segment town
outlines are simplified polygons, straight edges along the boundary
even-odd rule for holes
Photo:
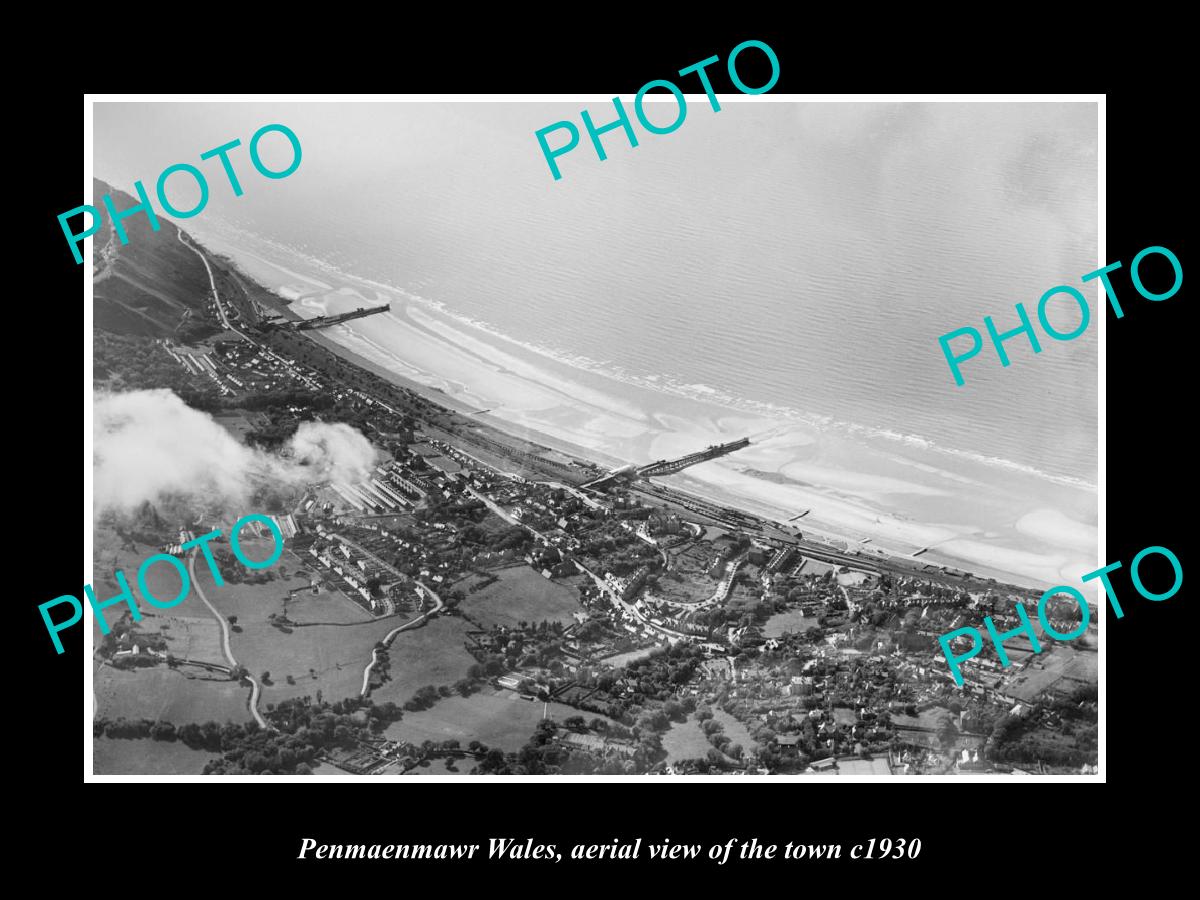
[[[1097,665],[1095,624],[1067,645],[1046,638],[1040,655],[1024,636],[1006,642],[1010,667],[977,657],[957,685],[939,649],[938,636],[988,616],[1004,629],[1018,625],[1015,605],[1040,593],[930,562],[815,538],[792,523],[770,522],[669,486],[671,473],[744,446],[744,442],[616,471],[518,437],[347,361],[319,341],[287,304],[179,234],[176,243],[205,262],[207,295],[170,338],[97,331],[96,382],[125,389],[167,387],[250,446],[277,450],[303,421],[346,422],[371,439],[381,460],[363,481],[314,483],[265,507],[286,543],[280,574],[241,572],[229,581],[282,598],[259,622],[225,608],[217,617],[229,631],[225,659],[197,659],[194,677],[251,686],[250,721],[166,721],[145,716],[96,716],[96,738],[174,742],[209,755],[205,773],[502,774],[918,775],[981,772],[1019,774],[1095,772],[1097,760]],[[188,669],[193,664],[170,646],[178,627],[159,616],[149,624],[122,619],[96,650],[100,670]],[[132,525],[101,524],[130,543],[157,541],[164,552],[182,555],[181,525],[150,509]],[[1050,601],[1046,619],[1056,632],[1069,633],[1081,623],[1076,603]],[[239,568],[224,554],[222,572]]]

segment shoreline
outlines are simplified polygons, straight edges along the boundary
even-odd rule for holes
[[[792,525],[852,548],[908,559],[921,550],[921,560],[1025,586],[1070,583],[1097,557],[1096,492],[1085,485],[1043,483],[1028,473],[935,455],[922,447],[851,439],[808,425],[757,416],[731,407],[628,386],[593,372],[533,356],[517,342],[479,331],[365,280],[320,269],[304,275],[305,260],[287,260],[287,267],[225,239],[203,235],[207,251],[223,257],[272,296],[273,306],[291,320],[345,311],[364,302],[389,301],[391,312],[307,334],[324,348],[390,382],[517,439],[531,442],[611,468],[681,455],[709,444],[749,435],[752,446],[729,457],[692,468],[662,483],[775,522],[784,523],[806,508],[812,512]]]
[[[305,336],[348,362],[367,370],[399,387],[407,389],[454,412],[471,417],[492,428],[514,438],[543,444],[551,449],[603,466],[620,467],[624,461],[561,439],[553,435],[518,426],[505,420],[481,411],[475,406],[452,396],[440,388],[428,385],[387,368],[323,334],[321,330],[309,330]],[[278,309],[291,319],[299,321],[305,318],[295,314],[288,303],[280,301]]]

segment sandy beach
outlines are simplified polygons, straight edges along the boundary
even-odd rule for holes
[[[748,435],[750,447],[671,477],[669,484],[782,522],[811,509],[798,523],[804,530],[851,545],[906,555],[928,548],[921,558],[1032,587],[1077,583],[1080,575],[1097,567],[1097,492],[1087,481],[1050,477],[1018,466],[869,430],[833,426],[815,417],[784,415],[764,404],[729,404],[701,385],[664,384],[607,367],[601,359],[561,359],[504,336],[396,287],[361,279],[248,235],[197,230],[205,246],[234,260],[245,273],[291,302],[291,310],[305,318],[388,301],[391,311],[310,334],[326,346],[451,408],[475,414],[508,432],[612,466],[668,458]]]

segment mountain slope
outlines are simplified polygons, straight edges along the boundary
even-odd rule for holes
[[[121,333],[161,336],[172,334],[188,310],[202,308],[209,298],[209,282],[203,264],[197,254],[179,242],[176,226],[163,216],[158,217],[159,231],[152,230],[147,215],[140,213],[122,221],[130,242],[122,246],[108,218],[93,240],[94,276],[94,323],[96,328]],[[138,204],[136,199],[95,178],[94,197],[101,209],[101,197],[110,194],[118,212]]]

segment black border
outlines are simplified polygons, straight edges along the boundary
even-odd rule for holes
[[[922,837],[922,856],[906,864],[790,864],[803,881],[745,882],[742,867],[691,866],[692,875],[757,889],[800,890],[884,878],[935,889],[979,869],[1036,868],[1118,828],[1129,841],[1127,812],[1144,780],[1149,791],[1161,791],[1186,765],[1187,682],[1171,635],[1186,635],[1186,590],[1158,605],[1135,598],[1125,570],[1113,577],[1127,616],[1107,622],[1107,777],[1110,802],[1060,793],[1081,787],[1054,784],[938,785],[938,790],[870,785],[832,789],[786,784],[567,785],[555,783],[491,785],[403,784],[388,792],[277,789],[249,803],[191,796],[181,805],[173,784],[98,786],[81,794],[79,682],[82,628],[65,634],[66,653],[55,656],[36,609],[38,602],[79,589],[74,515],[82,452],[66,432],[67,410],[79,402],[79,371],[64,351],[79,333],[60,334],[56,323],[77,304],[81,272],[66,252],[55,216],[80,203],[79,133],[82,93],[67,89],[37,96],[29,113],[40,129],[33,176],[17,180],[23,237],[14,239],[9,271],[19,270],[11,335],[33,334],[35,362],[16,340],[10,348],[10,442],[23,468],[13,483],[34,489],[15,506],[26,538],[9,542],[23,564],[19,607],[26,626],[14,637],[26,658],[19,673],[40,711],[20,769],[44,785],[31,813],[37,826],[53,827],[68,810],[111,825],[132,814],[139,829],[165,816],[169,830],[142,834],[138,865],[173,876],[195,869],[196,855],[178,851],[222,844],[221,857],[245,853],[267,879],[349,886],[346,876],[402,871],[410,863],[302,863],[294,859],[303,836],[330,843],[477,842],[504,835],[559,845],[637,836],[703,844],[752,836],[764,841],[853,842],[875,836]],[[781,61],[781,78],[773,92],[1100,90],[1113,78],[1091,76],[1077,65],[1086,49],[1071,41],[1073,59],[981,47],[975,56],[961,42],[918,50],[907,45],[868,68],[868,58],[889,39],[868,40],[820,25],[724,30],[734,37],[679,33],[657,38],[611,19],[613,29],[586,42],[580,31],[520,47],[509,36],[472,47],[463,40],[400,38],[392,56],[372,63],[363,60],[384,49],[369,45],[274,88],[325,90],[335,65],[342,90],[632,94],[643,84],[753,37],[770,43]],[[1163,304],[1142,301],[1118,272],[1125,319],[1108,314],[1107,559],[1125,561],[1150,543],[1171,547],[1189,572],[1187,509],[1190,340],[1185,289]],[[1108,93],[1107,260],[1129,262],[1142,247],[1169,246],[1187,269],[1184,236],[1185,145],[1175,130],[1184,108],[1168,82],[1146,91],[1128,89]],[[188,82],[169,70],[155,69],[158,84],[188,91],[259,89],[269,81],[229,72],[224,84]],[[1065,67],[1047,82],[1025,87],[1011,82],[1013,68],[1040,61]],[[627,879],[629,866],[591,863],[571,876],[594,872]],[[515,872],[517,884],[542,862],[487,864]],[[126,79],[100,75],[97,90],[130,90]],[[202,807],[212,813],[199,819],[167,812]],[[458,865],[443,874],[456,878],[475,866]],[[273,52],[298,43],[279,35]],[[548,888],[572,890],[571,882],[549,882]]]

